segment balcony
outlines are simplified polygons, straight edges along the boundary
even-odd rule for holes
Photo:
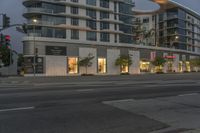
[[[55,12],[53,10],[41,8],[27,8],[26,13],[45,13],[52,14]]]
[[[178,18],[178,15],[169,15],[169,17],[168,15],[166,19],[168,20]]]
[[[51,3],[62,2],[66,0],[23,0],[23,5],[26,6],[32,3],[41,2],[46,2]]]
[[[31,20],[30,20],[26,23],[29,25],[42,25],[49,26],[53,26],[57,25],[53,22],[47,21],[43,21],[39,20],[37,21],[39,22],[35,23]]]

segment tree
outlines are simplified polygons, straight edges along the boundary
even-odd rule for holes
[[[156,72],[162,72],[162,68],[166,62],[166,60],[162,57],[156,57],[154,61],[150,62],[155,66],[158,67],[158,71]]]
[[[153,29],[143,31],[143,36],[144,40],[147,40],[145,42],[147,46],[149,42],[149,39],[155,35],[155,29],[151,28]]]
[[[5,65],[3,66],[9,66],[11,62],[10,61],[10,49],[5,45],[0,45],[0,58],[1,62]]]
[[[196,69],[196,72],[198,67],[199,69],[200,65],[200,59],[199,58],[195,58],[190,60],[190,65],[194,68],[192,69]]]
[[[85,71],[87,75],[88,70],[89,69],[87,68],[92,66],[92,62],[91,61],[93,60],[94,56],[91,55],[93,54],[88,54],[88,56],[80,60],[79,59],[78,65],[81,67],[85,67]]]
[[[119,58],[116,59],[115,64],[117,66],[121,66],[119,67],[124,68],[128,66],[129,67],[132,63],[132,59],[131,61],[130,55],[120,55]]]
[[[21,67],[24,65],[24,59],[23,54],[18,54],[18,66]]]
[[[146,30],[146,29],[142,23],[141,22],[137,22],[136,28],[135,26],[134,29],[136,34],[136,38],[139,38],[140,42],[146,44],[144,45],[148,45],[149,41],[149,39],[153,37],[155,34],[155,30],[156,29],[152,28],[148,30]]]

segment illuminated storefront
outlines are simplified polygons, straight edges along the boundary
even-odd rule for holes
[[[181,60],[179,63],[179,72],[183,72],[183,62]]]
[[[168,72],[173,72],[173,60],[168,59],[170,60],[167,62]]]
[[[68,65],[68,73],[71,74],[77,74],[78,72],[78,58],[76,57],[70,57],[67,59]]]
[[[150,72],[150,62],[144,61],[140,61],[140,71],[143,72]]]
[[[106,73],[106,58],[98,58],[98,73],[102,73],[100,74]]]
[[[128,73],[129,71],[129,67],[127,66],[121,66],[121,73]]]
[[[185,62],[186,68],[186,70],[187,72],[191,72],[190,62],[188,61]]]

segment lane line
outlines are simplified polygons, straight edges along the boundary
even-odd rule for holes
[[[33,107],[25,107],[15,108],[5,109],[1,109],[0,112],[6,112],[15,111],[28,110],[32,110],[36,108],[32,106]]]
[[[75,91],[79,92],[87,92],[94,91],[94,89],[79,89]]]
[[[188,96],[199,95],[199,93],[192,93],[188,94],[182,94],[177,96],[183,97],[184,96]]]

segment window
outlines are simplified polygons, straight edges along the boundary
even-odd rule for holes
[[[77,18],[71,18],[71,25],[74,25],[78,26],[79,24],[79,19]]]
[[[129,71],[129,66],[125,65],[122,65],[121,68],[121,73],[128,73]]]
[[[78,7],[71,7],[71,14],[78,14]]]
[[[96,0],[86,0],[86,4],[96,6]]]
[[[101,11],[100,14],[100,19],[109,19],[109,12],[107,12]]]
[[[96,29],[96,21],[92,20],[87,20],[86,22],[86,26],[92,29]]]
[[[92,31],[87,31],[87,38],[86,39],[90,41],[96,41],[97,39],[97,33]]]
[[[106,58],[98,58],[98,73],[103,73],[101,74],[106,73]]]
[[[116,21],[117,19],[117,15],[115,13],[114,18]]]
[[[115,43],[117,43],[117,35],[116,33],[114,37]]]
[[[143,23],[149,23],[149,18],[144,18],[143,21]]]
[[[110,34],[108,33],[102,32],[104,33],[100,33],[100,40],[103,42],[109,42],[110,40]]]
[[[71,30],[71,39],[79,39],[79,30]]]
[[[100,0],[100,7],[109,8],[109,0]]]
[[[117,12],[117,2],[114,2],[114,12]]]
[[[78,0],[71,0],[71,2],[78,3]]]
[[[117,32],[117,24],[115,24],[114,27]]]
[[[110,27],[109,23],[107,22],[100,22],[100,30],[107,29],[111,28]]]
[[[140,71],[143,72],[150,72],[150,62],[142,61],[140,61]]]
[[[96,11],[91,9],[86,9],[86,16],[88,16],[94,19],[96,19]]]
[[[67,61],[68,65],[67,64],[68,68],[67,70],[69,71],[66,71],[70,74],[77,74],[78,72],[78,58],[76,57],[68,57]]]

